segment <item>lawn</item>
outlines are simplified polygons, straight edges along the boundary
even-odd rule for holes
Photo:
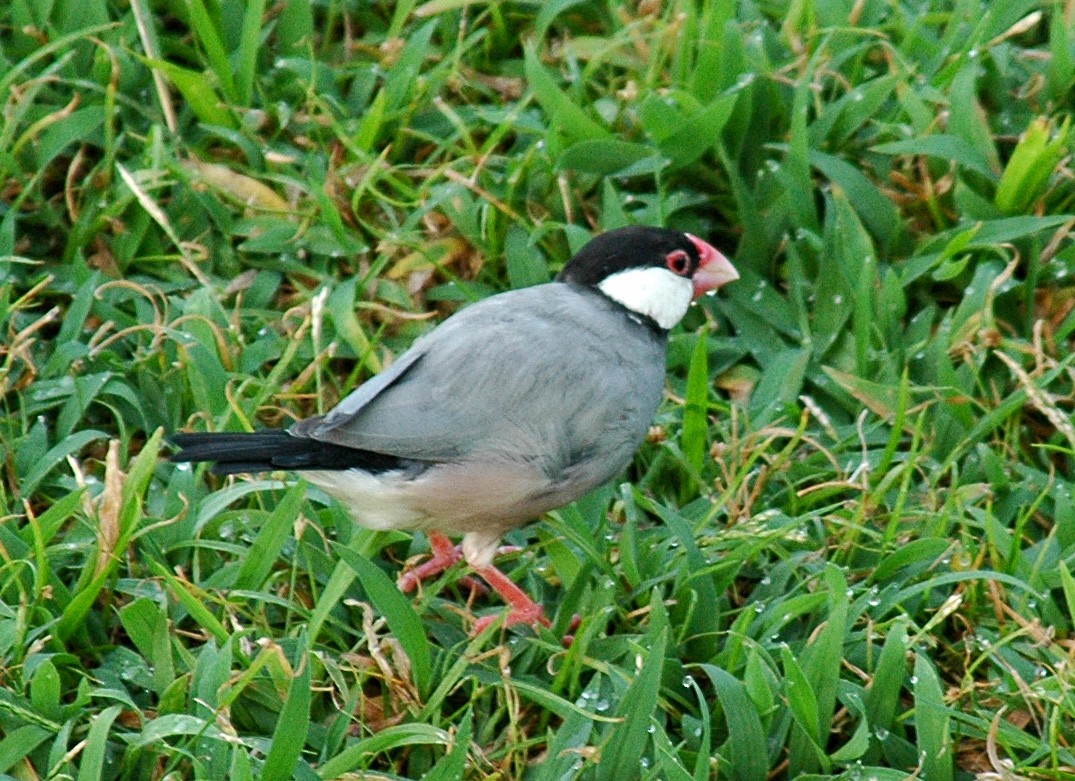
[[[1075,189],[1069,121],[1075,99],[1075,4],[1067,0],[464,1],[10,0],[0,8],[0,774],[19,779],[661,779],[1075,779]],[[592,234],[630,223],[663,224],[700,235],[732,256],[743,278],[695,307],[671,336],[667,398],[630,471],[613,484],[514,533],[502,567],[544,604],[554,626],[469,632],[474,617],[503,610],[496,598],[469,592],[460,567],[408,597],[393,586],[399,571],[429,550],[424,536],[361,530],[325,495],[285,474],[221,478],[167,461],[166,434],[179,430],[255,430],[326,410],[455,309],[496,292],[548,280]],[[560,642],[575,613],[583,617],[569,648]]]

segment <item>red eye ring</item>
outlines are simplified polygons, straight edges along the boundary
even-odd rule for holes
[[[689,273],[690,259],[686,251],[678,249],[669,253],[666,257],[666,265],[669,270],[680,276],[685,276]]]

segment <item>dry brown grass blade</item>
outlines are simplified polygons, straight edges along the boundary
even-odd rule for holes
[[[121,178],[134,195],[136,200],[164,232],[172,242],[179,252],[182,264],[201,285],[208,288],[212,287],[210,280],[195,263],[187,246],[182,242],[164,210],[153,199],[135,176],[122,165],[117,164],[116,168]]]
[[[254,209],[265,211],[283,212],[287,213],[291,211],[289,204],[270,187],[258,180],[237,172],[225,165],[200,161],[195,159],[187,159],[182,166],[202,183]]]
[[[1018,362],[1003,352],[998,350],[995,354],[1001,361],[1007,365],[1027,395],[1028,399],[1033,406],[1046,417],[1056,430],[1066,438],[1071,446],[1075,449],[1075,428],[1069,415],[1059,408],[1051,394],[1036,385],[1034,381]]]
[[[95,577],[105,570],[115,552],[115,548],[121,532],[119,522],[120,511],[122,506],[122,495],[124,480],[126,476],[119,466],[119,439],[110,439],[105,462],[104,489],[97,501],[96,507],[97,523],[98,555],[95,567]]]

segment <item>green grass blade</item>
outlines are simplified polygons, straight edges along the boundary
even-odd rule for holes
[[[313,4],[302,2],[286,3],[279,13],[277,20],[276,33],[279,38],[282,51],[291,55],[298,47],[311,44],[313,40],[314,25],[313,18]],[[396,7],[405,6],[409,3],[399,3]]]
[[[473,732],[473,712],[468,708],[461,720],[454,738],[454,744],[446,756],[441,759],[429,772],[422,777],[423,781],[454,781],[463,777]]]
[[[208,632],[218,643],[223,644],[229,640],[231,634],[206,606],[204,598],[191,592],[195,587],[187,581],[181,580],[172,574],[169,570],[159,563],[154,563],[152,567],[156,574],[171,586],[171,591],[198,625]]]
[[[906,665],[907,653],[910,648],[906,620],[897,620],[890,628],[881,650],[865,700],[866,717],[875,734],[881,730],[889,731],[893,729],[899,706],[899,700],[907,672]],[[876,761],[880,751],[880,745],[875,745],[875,749],[866,757],[866,761]]]
[[[658,700],[661,671],[663,666],[668,638],[668,628],[662,625],[657,632],[651,630],[644,644],[647,650],[641,669],[628,689],[617,713],[624,720],[603,749],[596,773],[597,781],[612,781],[636,776],[647,742],[647,734]]]
[[[445,730],[421,723],[391,726],[370,737],[358,741],[318,768],[317,773],[322,779],[335,779],[360,766],[379,753],[409,746],[424,745],[450,746],[453,742],[449,733]]]
[[[681,435],[681,448],[688,462],[696,472],[700,472],[707,451],[708,425],[708,412],[710,392],[710,381],[708,365],[709,342],[704,334],[700,334],[695,344],[687,377],[687,384]]]
[[[951,112],[948,130],[955,136],[960,138],[977,151],[981,158],[986,161],[994,178],[1000,170],[999,157],[993,136],[985,118],[985,114],[977,97],[977,82],[980,71],[978,65],[972,62],[961,68],[952,82],[950,95]]]
[[[540,41],[544,38],[549,27],[558,16],[572,7],[583,4],[586,0],[550,0],[541,4],[540,9],[534,21],[535,38]]]
[[[0,741],[0,773],[8,773],[15,765],[21,761],[52,735],[50,731],[35,725],[24,725],[10,729]]]
[[[821,734],[821,725],[818,719],[819,707],[817,696],[803,667],[795,657],[789,646],[782,646],[781,651],[784,674],[784,690],[790,712],[798,730],[792,732],[792,742],[788,759],[797,776],[800,768],[816,767],[824,756]]]
[[[914,706],[914,721],[917,737],[917,746],[922,766],[922,776],[933,781],[951,781],[954,777],[954,761],[950,728],[951,721],[948,706],[945,701],[941,682],[934,665],[920,652],[915,658],[914,669],[915,682],[913,686]]]
[[[656,149],[647,145],[608,138],[593,138],[579,141],[569,146],[557,160],[557,168],[606,176],[617,174],[626,174],[639,175],[639,165],[652,162],[655,171],[666,163]]]
[[[1073,576],[1070,569],[1063,559],[1058,562],[1059,567],[1060,581],[1064,597],[1067,610],[1069,616],[1075,617],[1075,576]]]
[[[286,781],[291,778],[302,752],[310,726],[311,686],[311,667],[312,661],[308,652],[304,652],[299,663],[299,669],[292,679],[266,756],[261,778],[265,781]],[[300,637],[300,647],[305,646],[304,638]]]
[[[94,441],[107,438],[107,433],[91,429],[73,433],[50,449],[38,460],[34,467],[23,479],[20,485],[21,492],[26,496],[32,496],[39,485],[52,470],[69,456],[77,455],[81,450]]]
[[[304,483],[299,483],[290,488],[267,518],[245,557],[233,585],[233,589],[255,589],[261,586],[269,576],[298,518],[305,497],[306,487]]]
[[[743,683],[726,671],[712,664],[702,664],[698,666],[710,677],[722,707],[728,731],[728,738],[725,748],[730,766],[730,777],[744,781],[763,781],[768,777],[769,765],[765,734],[757,709],[751,700]]]
[[[356,576],[353,570],[344,561],[338,561],[335,566],[328,581],[325,585],[316,604],[311,613],[307,630],[310,638],[311,646],[316,642],[323,626],[328,619],[331,612],[341,601]]]
[[[232,113],[223,107],[227,105],[207,81],[202,73],[161,60],[147,60],[147,64],[160,71],[169,78],[182,95],[187,104],[201,122],[210,125],[233,128],[237,125]]]
[[[239,44],[235,86],[239,104],[245,106],[251,106],[253,98],[253,91],[259,52],[261,48],[262,28],[265,9],[265,0],[251,0],[246,5]]]
[[[214,19],[203,0],[187,0],[187,8],[190,14],[192,28],[198,40],[204,48],[211,68],[219,83],[227,101],[233,102],[239,99],[232,68],[218,24],[219,19]]]
[[[416,613],[410,600],[402,594],[384,572],[360,554],[348,548],[336,546],[335,550],[343,561],[347,563],[357,575],[373,606],[384,618],[410,660],[415,685],[423,698],[428,696],[432,682],[432,656],[430,646],[423,623]]]
[[[898,155],[924,155],[947,161],[952,161],[970,170],[989,178],[994,178],[996,174],[986,157],[976,148],[957,136],[942,134],[934,134],[901,141],[883,143],[873,147],[873,151],[885,154]]]
[[[102,777],[108,744],[109,732],[113,723],[123,709],[121,705],[113,705],[97,714],[92,720],[85,741],[85,746],[80,756],[79,770],[75,781],[96,781]]]
[[[1008,214],[1026,213],[1044,193],[1049,179],[1062,159],[1069,150],[1068,140],[1070,120],[1066,118],[1060,128],[1053,133],[1052,123],[1040,118],[1032,122],[1022,136],[1005,167],[998,184],[994,201],[999,209]]]
[[[525,66],[527,79],[536,96],[537,100],[557,131],[572,141],[597,140],[609,138],[610,134],[562,91],[541,63],[536,48],[528,45],[525,49]]]

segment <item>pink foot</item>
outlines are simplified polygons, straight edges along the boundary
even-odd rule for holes
[[[475,569],[481,577],[498,593],[511,608],[505,620],[505,626],[525,624],[535,627],[539,624],[550,627],[550,621],[544,616],[542,606],[536,603],[520,588],[496,567],[490,565]],[[478,634],[499,618],[496,614],[479,618],[474,625],[474,634]]]
[[[510,609],[505,619],[505,626],[525,624],[535,627],[539,624],[550,627],[550,622],[544,615],[542,607],[534,601],[508,577],[494,566],[474,567],[476,573],[507,603]],[[453,545],[448,537],[441,532],[430,530],[427,534],[432,551],[430,559],[402,574],[397,581],[398,588],[405,593],[414,590],[419,583],[440,574],[463,558],[462,547]],[[478,634],[498,619],[497,614],[477,619],[473,633]],[[474,578],[464,577],[460,582],[476,591],[485,591],[485,587]],[[503,546],[496,551],[498,555],[518,552],[522,549],[515,546]]]
[[[397,585],[402,592],[406,593],[415,589],[419,583],[438,575],[459,561],[462,557],[461,546],[454,546],[446,535],[436,531],[429,531],[427,535],[432,549],[432,557],[427,561],[400,576]]]

